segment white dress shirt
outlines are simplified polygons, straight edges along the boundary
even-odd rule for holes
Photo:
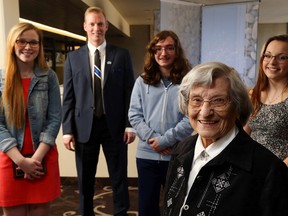
[[[91,70],[92,81],[94,82],[94,61],[95,53],[96,49],[98,49],[100,54],[101,66],[101,80],[102,84],[101,86],[103,90],[104,81],[105,71],[105,70],[106,52],[106,41],[104,41],[100,46],[96,47],[90,43],[89,42],[87,43],[89,51],[90,66]],[[93,86],[94,88],[94,85]]]

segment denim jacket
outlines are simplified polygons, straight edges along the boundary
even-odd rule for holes
[[[28,113],[30,124],[32,138],[33,142],[34,150],[36,150],[40,142],[42,142],[52,147],[55,143],[56,138],[58,134],[61,123],[61,99],[60,95],[59,82],[56,74],[53,70],[49,69],[46,71],[41,70],[40,68],[36,66],[31,81],[28,94]],[[4,114],[1,108],[0,115],[0,151],[6,152],[12,148],[16,146],[20,150],[22,149],[24,136],[25,127],[24,123],[22,128],[18,129],[12,125],[8,125],[6,121]],[[4,112],[6,111],[5,108],[5,103],[4,106]]]

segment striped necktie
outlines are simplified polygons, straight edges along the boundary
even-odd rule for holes
[[[95,51],[94,62],[94,103],[95,113],[96,117],[100,118],[104,113],[103,107],[102,94],[102,90],[101,83],[102,85],[101,78],[102,80],[101,71],[101,62],[99,50],[98,49]]]

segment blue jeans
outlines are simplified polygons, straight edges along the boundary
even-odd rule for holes
[[[138,207],[139,216],[160,216],[160,212],[159,203],[160,199],[161,185],[164,189],[169,162],[170,161],[160,161],[144,159],[137,158],[136,160],[137,164],[138,176],[139,201],[139,209]]]

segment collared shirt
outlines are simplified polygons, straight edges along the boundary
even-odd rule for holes
[[[92,81],[94,81],[94,61],[95,53],[96,49],[98,49],[100,54],[101,64],[101,74],[102,80],[101,78],[102,84],[102,90],[103,88],[105,72],[104,69],[105,69],[106,53],[106,41],[104,41],[100,46],[96,47],[90,43],[89,42],[87,43],[89,51],[90,66],[91,70]]]
[[[179,216],[180,215],[181,216],[183,207],[185,204],[189,194],[189,192],[199,172],[203,166],[204,166],[211,160],[221,153],[229,144],[236,136],[238,134],[239,130],[235,125],[227,134],[215,142],[210,145],[206,148],[204,148],[202,140],[200,136],[198,136],[195,147],[194,156],[192,164],[192,167],[189,175],[187,191],[186,196],[184,200],[183,206],[181,208]]]
[[[96,49],[98,49],[100,54],[101,64],[101,75],[102,79],[101,80],[102,84],[101,86],[103,90],[104,87],[105,68],[106,56],[106,44],[107,46],[106,39],[100,46],[96,47],[89,42],[87,43],[89,51],[89,56],[91,72],[92,80],[94,83],[94,65],[95,53]],[[135,130],[132,128],[129,127],[125,129],[125,132],[131,132],[135,133]],[[93,87],[93,92],[94,90],[94,85],[92,85]],[[105,111],[105,106],[104,108],[104,113]],[[64,134],[63,138],[65,136]],[[103,95],[103,92],[102,90],[102,92]]]

